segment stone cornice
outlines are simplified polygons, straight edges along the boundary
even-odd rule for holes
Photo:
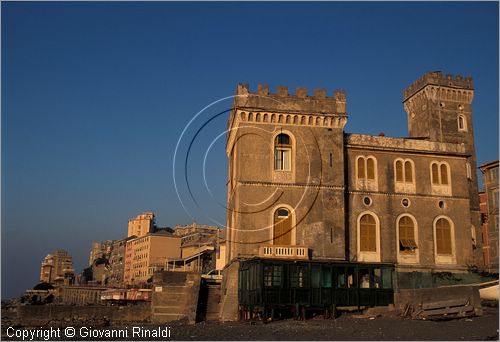
[[[360,134],[345,134],[345,140],[346,148],[354,148],[385,151],[404,152],[411,152],[421,154],[445,155],[468,156],[464,145],[460,144],[445,143],[425,140],[406,138],[397,138],[381,136],[375,136]]]
[[[346,192],[350,195],[356,195],[354,194],[363,195],[380,195],[386,197],[390,197],[413,198],[427,198],[453,200],[469,200],[469,197],[465,196],[456,196],[440,195],[436,195],[417,193],[397,193],[377,191],[353,190],[349,190]]]
[[[276,125],[283,126],[299,126],[344,129],[347,121],[347,114],[321,113],[314,113],[306,114],[302,112],[284,111],[270,111],[254,108],[236,108],[232,110],[226,148],[228,156],[235,140],[236,132],[240,125],[247,123],[254,124]]]
[[[344,191],[345,190],[344,186],[325,185],[321,184],[294,183],[281,183],[273,182],[251,181],[238,181],[238,185],[251,185],[267,187],[279,187],[302,188],[307,188],[305,187],[320,189],[328,189],[340,191]]]

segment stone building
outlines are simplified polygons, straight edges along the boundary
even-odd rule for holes
[[[484,191],[480,195],[481,202],[482,222],[483,250],[484,262],[485,270],[492,273],[498,273],[499,251],[499,239],[498,219],[499,209],[499,181],[498,176],[499,164],[498,160],[480,165],[480,169],[483,174]]]
[[[113,244],[116,241],[112,240],[104,240],[106,241],[97,242],[93,241],[89,257],[89,266],[90,266],[99,258],[103,258],[109,259],[109,255],[110,255]]]
[[[467,273],[470,266],[482,264],[481,245],[473,239],[480,231],[480,217],[471,104],[474,92],[472,79],[429,72],[404,90],[403,104],[408,116],[408,138],[398,138],[345,133],[344,129],[348,118],[345,92],[336,90],[331,97],[323,90],[315,90],[311,97],[304,88],[297,88],[296,94],[289,94],[287,87],[278,87],[276,93],[270,93],[268,87],[260,85],[255,93],[250,91],[248,85],[238,85],[233,109],[229,119],[226,151],[229,159],[227,227],[227,262],[254,257],[385,263],[394,264],[399,287],[409,286],[406,279],[418,272],[423,279],[437,272]]]
[[[74,270],[73,266],[72,257],[67,251],[63,250],[57,250],[52,253],[47,255],[42,262],[41,266],[40,277],[40,282],[44,283],[55,284],[71,284],[74,279]]]

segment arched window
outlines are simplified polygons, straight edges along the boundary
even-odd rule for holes
[[[415,236],[415,226],[413,220],[408,216],[404,216],[399,219],[398,225],[399,233],[399,245],[400,251],[409,252],[414,252],[417,247]]]
[[[395,169],[395,188],[396,192],[415,192],[415,187],[414,166],[413,161],[409,159],[401,159],[397,158],[394,165]]]
[[[357,188],[360,189],[377,190],[377,162],[375,158],[371,156],[358,156],[356,160],[356,174]]]
[[[292,245],[292,216],[290,212],[287,208],[282,207],[277,209],[274,213],[273,238],[273,244],[278,245]]]
[[[441,184],[444,185],[448,185],[448,168],[446,164],[441,164],[440,167],[440,174]]]
[[[376,176],[376,162],[374,157],[368,157],[360,156],[357,160],[357,175],[358,179],[373,180],[375,180]]]
[[[370,212],[364,212],[359,215],[357,221],[357,233],[358,237],[357,242],[357,260],[363,262],[380,262],[380,224],[376,215]]]
[[[397,233],[397,258],[399,263],[408,264],[419,264],[418,241],[418,234],[417,223],[414,217],[408,214],[403,214],[398,217],[396,221]]]
[[[291,171],[291,153],[292,147],[290,138],[287,134],[283,134],[283,133],[276,136],[274,144],[275,150],[275,158],[274,169],[278,171]]]
[[[375,180],[375,161],[373,157],[370,157],[366,159],[367,168],[366,166],[366,179],[371,180]]]
[[[451,187],[450,170],[449,165],[445,162],[431,162],[431,178],[432,190],[433,194],[451,195]]]
[[[452,236],[450,223],[446,218],[441,218],[436,221],[435,226],[436,250],[436,254],[448,255],[453,255],[452,242]]]
[[[465,116],[461,114],[459,114],[457,119],[458,121],[458,131],[467,131],[467,122]]]
[[[366,214],[361,217],[360,222],[360,251],[363,252],[367,251],[368,252],[377,252],[376,243],[376,222],[373,216],[368,214]]]

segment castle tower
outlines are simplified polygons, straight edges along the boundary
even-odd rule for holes
[[[228,262],[237,257],[273,256],[277,253],[286,258],[316,258],[345,259],[344,185],[344,158],[343,129],[347,121],[345,93],[337,90],[329,97],[323,89],[316,89],[313,95],[308,95],[306,88],[297,88],[296,94],[289,94],[287,87],[278,86],[275,93],[271,93],[266,85],[259,85],[257,92],[250,92],[247,85],[239,84],[234,102],[234,106],[229,119],[226,151],[229,158],[227,228]]]
[[[480,223],[479,200],[477,185],[476,158],[472,120],[472,102],[474,94],[473,81],[471,77],[453,76],[449,74],[444,76],[440,71],[427,73],[404,90],[404,108],[408,115],[408,130],[410,138],[422,139],[435,142],[459,144],[464,146],[467,156],[466,171],[468,179],[469,194],[472,220],[471,225],[476,229],[476,236],[480,236]],[[478,261],[481,257],[478,247],[475,254]]]

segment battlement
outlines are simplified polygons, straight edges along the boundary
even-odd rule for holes
[[[448,74],[445,76],[439,71],[425,73],[422,77],[409,86],[404,90],[404,101],[405,101],[427,85],[432,85],[463,89],[473,90],[473,81],[471,77],[464,77],[460,75],[452,76],[454,75]]]
[[[335,114],[346,115],[346,95],[344,90],[335,90],[332,96],[328,96],[325,89],[314,89],[313,95],[309,97],[307,88],[301,87],[296,88],[295,94],[290,94],[287,86],[277,86],[275,93],[270,93],[268,85],[259,84],[256,92],[251,92],[249,88],[248,84],[238,84],[237,89],[237,95],[234,101],[235,108],[249,108],[293,112],[317,113],[328,114]]]

